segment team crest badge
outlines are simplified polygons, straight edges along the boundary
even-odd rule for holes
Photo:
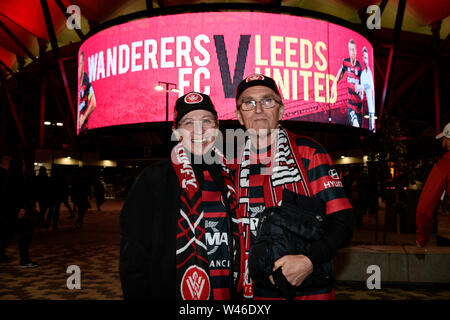
[[[191,93],[189,93],[184,99],[185,103],[190,104],[201,103],[199,102],[203,101],[203,97],[200,94],[193,92]]]
[[[186,270],[183,276],[181,286],[181,295],[184,300],[208,300],[210,293],[210,283],[209,278],[205,270],[195,265],[193,265]]]
[[[248,82],[256,80],[264,80],[264,76],[260,74],[254,74],[252,75],[251,75],[246,78],[246,82]]]

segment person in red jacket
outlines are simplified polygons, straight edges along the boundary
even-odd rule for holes
[[[432,230],[433,220],[433,214],[444,192],[449,192],[450,188],[450,121],[441,133],[436,136],[436,139],[442,139],[442,146],[445,151],[445,153],[441,159],[436,163],[427,179],[420,196],[416,210],[417,240],[417,245],[420,247],[425,247],[429,241]]]

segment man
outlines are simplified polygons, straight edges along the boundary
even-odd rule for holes
[[[90,192],[91,190],[91,186],[86,168],[84,167],[78,167],[75,175],[72,182],[71,193],[71,198],[75,206],[77,207],[78,217],[75,227],[78,229],[83,228],[84,218],[85,215],[91,207],[89,199]]]
[[[449,193],[450,189],[450,123],[447,124],[442,132],[436,136],[436,139],[442,139],[442,147],[445,153],[441,159],[436,163],[427,179],[419,199],[416,211],[417,239],[417,245],[420,247],[425,247],[429,241],[432,230],[433,220],[433,214],[444,192]],[[449,218],[449,225],[450,223],[450,216]]]
[[[366,47],[363,47],[363,53],[364,69],[361,74],[361,85],[363,89],[362,92],[363,97],[365,91],[368,108],[369,116],[369,130],[375,132],[375,97],[373,77],[372,73],[369,67],[369,57],[368,52]]]
[[[332,88],[332,92],[336,92],[337,85],[346,74],[346,77],[348,92],[347,113],[349,122],[351,126],[358,127],[362,127],[362,92],[363,90],[360,84],[360,80],[362,68],[360,64],[356,59],[356,45],[353,39],[350,39],[348,44],[349,58],[344,59],[341,67],[336,76],[336,82]]]
[[[40,166],[38,175],[34,178],[36,197],[39,204],[40,211],[39,212],[39,226],[43,228],[46,224],[46,214],[50,213],[51,201],[51,197],[52,195],[50,189],[51,185],[50,183],[50,179],[48,176],[46,168],[44,166]]]
[[[218,129],[217,113],[208,95],[195,92],[191,92],[177,99],[175,107],[173,133],[179,142],[172,150],[171,158],[164,160],[146,168],[138,178],[132,187],[122,210],[120,221],[121,238],[120,257],[120,277],[125,298],[175,299],[192,300],[218,300],[231,299],[236,295],[240,257],[238,225],[232,222],[232,218],[236,218],[237,199],[234,192],[234,183],[231,176],[221,160],[222,154],[215,146]]]
[[[26,175],[26,164],[24,160],[19,157],[14,157],[11,161],[9,165],[8,173],[4,197],[3,209],[6,210],[7,215],[14,220],[10,227],[16,231],[18,235],[19,244],[20,264],[20,268],[33,268],[39,265],[32,261],[31,262],[29,253],[34,229],[34,217],[37,213],[36,206],[36,202],[33,195],[32,182]]]
[[[276,299],[281,297],[278,291],[254,286],[249,276],[247,259],[250,247],[256,236],[256,222],[263,209],[272,206],[279,206],[282,200],[283,189],[288,189],[302,195],[323,199],[326,203],[326,219],[325,223],[326,235],[320,240],[311,244],[311,248],[308,255],[286,255],[275,261],[273,269],[282,268],[282,273],[292,286],[299,286],[311,274],[314,268],[324,263],[329,263],[343,244],[350,239],[353,228],[353,216],[350,204],[346,197],[337,173],[327,152],[315,141],[307,137],[294,135],[281,127],[279,123],[283,116],[285,108],[274,80],[266,76],[255,74],[246,78],[238,85],[236,99],[237,108],[236,117],[249,133],[249,137],[240,153],[236,170],[236,191],[239,196],[239,216],[245,236],[245,252],[241,263],[244,267],[243,292],[246,298],[263,298]],[[296,299],[334,299],[334,291],[331,285],[314,292],[297,292]]]
[[[84,50],[81,54],[78,68],[79,88],[78,113],[79,112],[78,126],[80,133],[88,130],[88,121],[89,117],[96,107],[96,99],[94,93],[93,88],[89,80],[89,76],[84,70]]]

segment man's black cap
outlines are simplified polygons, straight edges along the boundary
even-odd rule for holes
[[[236,98],[236,102],[238,100],[243,91],[247,89],[248,88],[255,86],[264,86],[269,88],[273,90],[277,95],[281,97],[277,86],[275,82],[272,78],[259,74],[255,73],[247,77],[240,82],[237,88]]]

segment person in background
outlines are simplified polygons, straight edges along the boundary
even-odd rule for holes
[[[101,207],[102,205],[105,201],[105,184],[104,180],[102,176],[98,176],[95,180],[93,185],[94,191],[94,196],[96,199],[97,211],[101,211]]]
[[[16,157],[11,160],[9,167],[6,185],[5,200],[4,204],[9,215],[15,219],[15,229],[19,236],[20,267],[25,268],[31,268],[39,266],[36,263],[30,260],[29,252],[32,240],[34,225],[34,218],[37,214],[37,212],[33,195],[32,180],[25,178],[25,161],[18,157]]]
[[[368,107],[369,119],[369,130],[375,132],[376,128],[375,123],[375,91],[372,71],[370,70],[369,63],[369,55],[366,47],[363,47],[363,55],[364,69],[361,74],[361,79],[362,93],[363,97],[365,92]]]
[[[89,79],[89,75],[84,71],[84,67],[85,57],[84,51],[82,51],[80,56],[78,70],[78,77],[79,81],[78,88],[79,92],[78,99],[78,109],[79,115],[77,128],[78,128],[80,133],[84,132],[88,130],[88,124],[89,118],[92,113],[95,109],[97,105],[95,96],[93,88],[91,83]]]
[[[361,85],[361,81],[362,67],[360,63],[356,58],[357,54],[356,44],[354,40],[350,38],[348,45],[349,58],[343,59],[342,65],[336,76],[336,81],[332,87],[332,93],[337,92],[337,84],[345,77],[347,89],[347,113],[349,125],[356,127],[362,127],[362,100],[364,88]]]
[[[50,181],[45,166],[40,166],[38,175],[34,179],[34,185],[36,197],[39,205],[39,227],[45,227],[46,223],[46,216],[50,208],[51,196],[52,198]]]
[[[51,194],[51,200],[50,207],[46,222],[46,227],[49,228],[53,219],[53,230],[58,230],[58,225],[60,213],[60,207],[63,202],[69,211],[70,216],[74,216],[72,209],[67,201],[68,191],[68,187],[67,183],[61,173],[61,169],[58,167],[54,167],[52,170],[52,174],[50,178]]]
[[[425,247],[428,243],[431,235],[433,223],[433,214],[440,200],[445,192],[449,193],[450,187],[450,121],[441,133],[436,136],[436,139],[442,139],[442,147],[445,153],[442,157],[433,167],[426,181],[418,202],[416,210],[416,222],[417,228],[416,235],[417,237],[416,242],[419,247]],[[450,215],[449,217],[449,225],[450,223]]]
[[[67,209],[69,213],[69,217],[70,219],[75,218],[74,209],[70,204],[69,201],[70,188],[68,179],[67,174],[64,173],[61,169],[59,173],[60,175],[61,186],[63,190],[62,195],[62,202]]]
[[[85,168],[81,167],[82,168],[78,168],[77,173],[74,177],[72,185],[72,193],[71,197],[75,207],[77,207],[78,217],[76,224],[76,228],[80,229],[83,225],[85,215],[88,210],[91,206],[89,201],[90,189],[90,184],[88,178],[87,173]]]

